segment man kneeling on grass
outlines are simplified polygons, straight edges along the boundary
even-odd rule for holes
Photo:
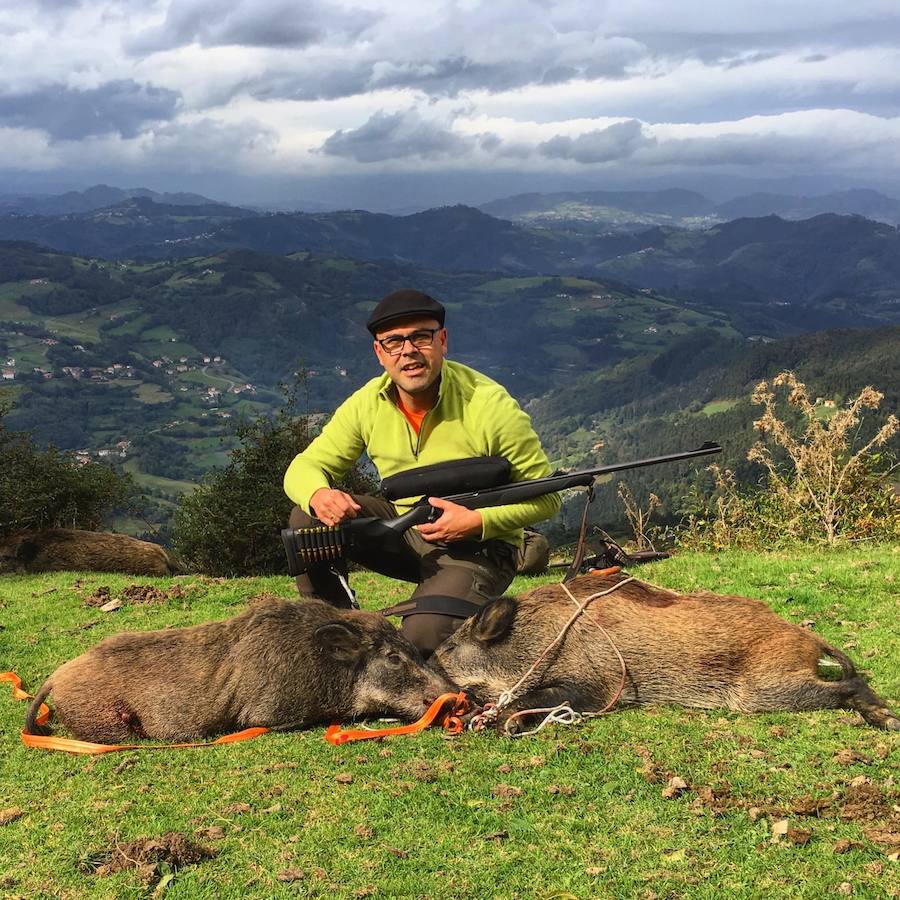
[[[512,482],[549,476],[551,467],[526,414],[502,386],[469,367],[446,359],[448,345],[444,306],[421,291],[406,289],[387,294],[376,306],[368,320],[375,355],[385,371],[349,397],[310,445],[293,460],[284,477],[285,492],[296,504],[289,521],[290,528],[337,524],[360,515],[392,519],[420,498],[414,497],[391,503],[379,497],[346,493],[331,486],[342,479],[365,450],[382,479],[419,466],[474,457],[500,456],[509,461]],[[501,595],[515,576],[518,550],[523,543],[523,527],[553,516],[559,510],[560,498],[554,493],[511,505],[472,510],[436,497],[428,500],[443,512],[438,520],[405,531],[402,549],[354,545],[347,557],[369,569],[416,584],[409,602],[396,610],[403,618],[402,631],[426,656],[465,620],[487,602]],[[316,563],[296,579],[301,595],[316,596],[338,606],[350,606],[343,565]]]

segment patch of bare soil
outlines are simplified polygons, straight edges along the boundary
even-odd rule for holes
[[[141,838],[124,843],[114,842],[110,848],[91,854],[88,860],[82,863],[81,869],[89,874],[104,876],[121,871],[135,869],[144,885],[151,886],[163,877],[163,866],[176,870],[214,857],[219,853],[216,849],[194,843],[181,833],[169,832],[159,837]]]
[[[108,608],[104,611],[112,611],[127,603],[139,605],[164,603],[170,600],[183,599],[185,595],[185,591],[181,585],[175,585],[167,592],[152,585],[146,584],[133,583],[123,588],[119,596],[112,596],[110,588],[104,585],[99,586],[90,594],[83,598],[82,604],[87,607]]]
[[[132,584],[125,587],[122,592],[122,599],[127,602],[139,604],[161,603],[170,599],[169,593],[163,591],[156,587],[151,585]],[[182,593],[179,586],[179,594]]]
[[[109,586],[98,586],[94,592],[82,599],[82,605],[90,607],[100,607],[110,602],[112,598]]]

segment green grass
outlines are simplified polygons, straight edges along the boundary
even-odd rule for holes
[[[739,402],[738,400],[716,400],[708,403],[702,408],[701,412],[706,415],[709,416],[729,410]]]
[[[840,711],[754,716],[673,708],[630,710],[518,741],[477,733],[448,739],[438,732],[335,748],[323,742],[321,727],[212,749],[119,753],[91,759],[24,749],[18,739],[26,704],[11,701],[6,684],[1,686],[3,808],[20,807],[25,814],[0,827],[0,881],[6,896],[119,898],[150,896],[133,870],[106,876],[87,874],[78,865],[119,843],[176,831],[218,850],[215,858],[181,868],[165,886],[171,898],[304,897],[805,897],[833,896],[848,882],[857,898],[898,896],[897,863],[865,831],[898,831],[897,760],[900,736],[858,726],[855,715]],[[833,553],[682,555],[637,572],[647,580],[687,590],[696,588],[761,597],[792,621],[815,620],[814,630],[849,649],[884,697],[900,698],[900,640],[897,629],[900,548],[882,547]],[[264,591],[291,598],[293,585],[287,577],[242,579],[136,579],[116,575],[60,573],[0,580],[0,665],[16,670],[32,689],[58,665],[115,631],[187,625],[236,615],[250,596]],[[135,580],[169,590],[177,581],[185,597],[103,614],[81,601],[103,584],[115,595]],[[860,775],[884,801],[872,817],[840,815],[840,802],[817,817],[801,817],[804,798],[841,798]],[[407,595],[406,585],[357,572],[351,578],[365,606],[376,608]],[[772,840],[772,826],[781,809],[792,827],[810,832],[807,844]],[[661,795],[670,774],[684,778],[691,790],[671,800]],[[555,578],[517,579],[517,591]],[[840,839],[856,842],[842,855],[833,850]],[[295,882],[277,880],[286,870],[295,870]],[[718,805],[704,787],[726,799]]]
[[[136,460],[132,459],[124,464],[123,468],[132,474],[136,483],[140,486],[144,486],[172,493],[187,493],[193,490],[196,486],[194,482],[171,479],[146,473],[140,470]]]
[[[151,405],[168,402],[174,397],[158,385],[151,383],[140,383],[135,392],[135,396],[143,403]]]

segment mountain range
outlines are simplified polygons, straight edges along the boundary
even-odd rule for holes
[[[741,329],[771,337],[828,327],[876,326],[900,316],[900,234],[894,226],[860,217],[826,214],[793,222],[774,216],[738,219],[698,230],[658,225],[636,233],[598,233],[522,226],[465,206],[445,207],[401,217],[358,211],[327,213],[264,214],[211,203],[177,207],[141,197],[88,213],[59,216],[0,216],[0,240],[24,240],[82,256],[149,260],[202,257],[237,248],[282,255],[302,251],[453,272],[478,271],[525,277],[541,275],[584,277],[672,295],[685,302],[732,308],[741,316]]]
[[[900,224],[900,201],[873,190],[855,189],[808,197],[759,192],[734,198],[724,202],[713,202],[699,192],[680,189],[667,189],[658,191],[593,191],[520,194],[483,204],[478,207],[488,214],[524,224],[555,228],[631,231],[653,225],[670,225],[693,228],[701,228],[739,218],[776,215],[789,220],[804,219],[823,214],[857,215],[894,225]]]

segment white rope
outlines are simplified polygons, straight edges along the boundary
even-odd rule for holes
[[[580,602],[576,599],[565,583],[561,583],[562,588],[576,606],[576,610],[562,628],[560,632],[517,682],[510,688],[501,693],[496,704],[487,704],[481,714],[473,717],[470,723],[470,729],[479,730],[496,721],[501,711],[523,693],[522,687],[553,648],[562,641],[569,629],[591,601],[611,593],[627,583],[636,580],[633,576],[629,576],[607,589],[590,595]],[[513,737],[523,737],[535,734],[549,724],[576,724],[584,718],[597,714],[576,712],[567,702],[552,708],[529,710],[523,710],[508,719],[505,726],[506,735]],[[528,731],[511,734],[508,727],[510,722],[518,716],[545,712],[546,716],[535,728]],[[621,655],[607,634],[607,636],[624,667]]]

